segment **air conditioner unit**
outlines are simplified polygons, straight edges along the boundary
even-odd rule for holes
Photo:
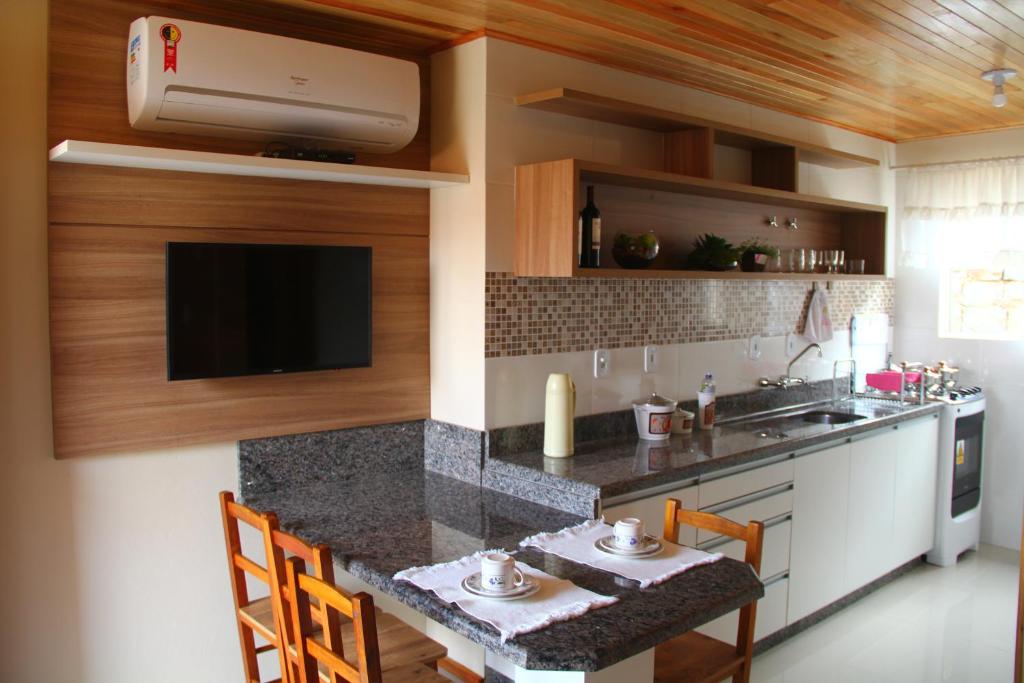
[[[334,46],[189,21],[154,16],[137,19],[131,24],[127,60],[127,85],[129,120],[133,127],[146,130],[258,139],[268,141],[302,139],[347,150],[380,153],[397,152],[414,138],[419,123],[420,89],[418,66],[412,62]]]

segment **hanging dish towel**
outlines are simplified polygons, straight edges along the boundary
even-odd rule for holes
[[[430,566],[409,568],[395,574],[393,579],[409,581],[421,589],[432,591],[445,602],[454,603],[470,615],[491,625],[499,631],[502,642],[519,634],[535,631],[557,622],[569,620],[583,615],[588,611],[616,603],[620,598],[601,595],[577,586],[570,581],[556,577],[519,562],[515,565],[525,576],[540,584],[540,590],[530,597],[514,601],[500,601],[468,594],[459,586],[465,577],[480,569],[480,558],[488,552],[507,552],[499,550],[478,552],[455,561]]]
[[[812,295],[803,334],[808,341],[815,342],[826,342],[833,339],[833,330],[828,308],[828,296],[822,288],[816,288]]]
[[[717,561],[723,557],[722,553],[710,553],[663,541],[664,549],[659,555],[644,559],[634,559],[610,555],[596,548],[595,543],[600,539],[612,534],[613,528],[602,519],[587,521],[554,533],[542,533],[527,538],[520,542],[521,547],[532,546],[575,562],[597,568],[638,582],[641,589],[660,583],[693,567]]]

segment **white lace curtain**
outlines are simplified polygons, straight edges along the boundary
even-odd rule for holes
[[[1024,251],[1024,157],[1008,159],[930,166],[907,169],[901,183],[903,211],[900,232],[900,263],[911,267],[924,268],[931,266],[976,268],[990,267],[1002,251]]]
[[[1024,157],[1007,159],[920,167],[907,169],[904,202],[904,219],[957,220],[983,217],[1006,216],[1024,216]]]

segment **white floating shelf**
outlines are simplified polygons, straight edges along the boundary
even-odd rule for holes
[[[281,178],[301,180],[418,188],[439,188],[469,183],[469,176],[461,174],[423,171],[252,156],[68,140],[50,149],[49,160],[56,162],[152,169],[159,170]]]

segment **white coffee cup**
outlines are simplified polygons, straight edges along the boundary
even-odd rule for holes
[[[623,518],[615,523],[613,533],[613,537],[615,545],[624,549],[637,549],[642,545],[645,535],[644,524],[640,519],[634,518]]]
[[[524,577],[522,573],[515,565],[515,560],[506,553],[487,553],[481,559],[481,585],[486,590],[497,592],[506,592],[522,586],[524,582]]]

